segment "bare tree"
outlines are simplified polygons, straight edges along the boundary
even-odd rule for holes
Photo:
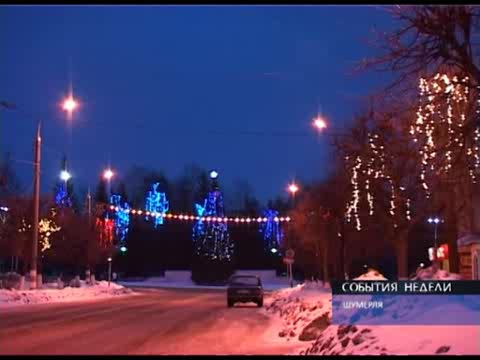
[[[391,87],[402,87],[410,85],[416,86],[419,77],[433,75],[445,66],[456,68],[471,78],[472,86],[478,85],[480,74],[477,55],[475,50],[478,43],[473,40],[473,36],[478,36],[480,7],[464,5],[434,6],[397,5],[386,9],[398,23],[398,28],[390,33],[384,32],[376,32],[375,45],[380,48],[382,54],[377,57],[363,60],[360,69],[371,68],[383,71],[393,72],[397,76]]]

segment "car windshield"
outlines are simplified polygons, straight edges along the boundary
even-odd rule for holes
[[[258,278],[254,277],[234,277],[236,278],[232,278],[230,282],[231,285],[260,285],[260,282]]]

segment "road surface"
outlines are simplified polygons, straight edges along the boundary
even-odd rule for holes
[[[7,354],[287,354],[297,349],[292,345],[268,335],[269,319],[256,306],[238,305],[234,308],[227,308],[225,292],[214,290],[194,290],[138,289],[139,294],[98,301],[81,303],[28,305],[15,308],[0,310],[0,355]]]

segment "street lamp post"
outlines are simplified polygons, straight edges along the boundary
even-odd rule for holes
[[[33,232],[32,236],[33,240],[32,255],[31,267],[30,272],[30,281],[31,289],[35,289],[37,280],[37,270],[38,250],[39,216],[40,182],[40,172],[41,150],[41,128],[39,123],[38,125],[34,148],[34,189],[33,198],[34,202],[33,211]]]
[[[114,172],[109,168],[103,172],[103,177],[107,182],[107,203],[109,202],[111,190],[111,180],[114,175]]]
[[[428,220],[427,220],[429,224],[433,224],[434,226],[434,245],[433,264],[434,270],[437,270],[439,266],[437,254],[438,248],[437,240],[438,236],[438,224],[443,221],[437,217],[429,217]]]
[[[108,263],[108,286],[110,287],[111,278],[112,262],[112,258],[110,257],[107,259]]]
[[[292,197],[292,204],[295,209],[296,202],[295,204],[295,196],[299,189],[298,185],[293,182],[288,186],[288,190]],[[293,274],[292,263],[288,262],[290,263],[287,263],[287,273],[289,277],[290,287],[293,287]],[[289,249],[291,246],[290,236],[288,239],[289,245]]]

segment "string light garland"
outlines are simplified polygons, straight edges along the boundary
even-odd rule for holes
[[[150,218],[162,217],[165,220],[197,221],[216,222],[226,222],[238,224],[243,224],[258,223],[267,222],[270,220],[266,217],[240,217],[212,216],[185,214],[162,213],[145,211],[140,209],[131,209],[125,211],[132,215],[149,217]],[[285,217],[281,216],[275,216],[273,219],[274,222],[288,222],[293,220],[289,216]],[[120,208],[112,205],[108,208],[113,211],[120,211]]]
[[[420,178],[427,197],[430,197],[432,182],[442,176],[449,175],[457,159],[464,157],[467,164],[468,172],[472,182],[476,183],[480,164],[478,145],[480,131],[478,125],[473,132],[473,136],[465,131],[470,98],[469,77],[437,73],[434,77],[429,79],[421,78],[419,82],[419,104],[415,121],[410,127],[410,133],[414,142],[418,145],[421,158],[421,167]],[[477,95],[476,114],[479,114],[480,101],[478,97],[480,88],[477,87]]]
[[[98,217],[96,219],[95,226],[97,231],[99,235],[100,245],[105,248],[113,244],[114,232],[114,221],[113,219]]]
[[[40,239],[39,243],[41,247],[40,250],[42,253],[51,248],[52,246],[50,239],[53,233],[60,231],[61,227],[56,224],[54,220],[56,213],[55,209],[51,209],[50,213],[50,217],[46,218],[42,218],[39,222],[39,226],[38,230]],[[25,233],[31,229],[32,225],[23,218],[21,221],[21,225],[18,229],[18,233]]]
[[[347,222],[351,222],[353,217],[355,221],[355,226],[357,231],[362,231],[362,226],[360,216],[360,209],[365,197],[368,207],[368,213],[371,217],[374,213],[374,208],[375,200],[373,192],[373,185],[377,182],[386,182],[390,190],[389,213],[394,221],[393,226],[398,228],[397,217],[397,210],[400,206],[399,201],[402,200],[405,207],[405,220],[411,221],[410,198],[406,196],[398,196],[399,191],[406,190],[395,183],[391,175],[391,166],[393,155],[386,153],[386,147],[382,144],[386,142],[382,132],[382,136],[369,132],[367,135],[367,145],[362,155],[356,154],[352,163],[349,156],[345,156],[345,160],[350,171],[350,184],[352,189],[351,200],[347,202],[345,217]],[[364,190],[367,196],[362,196],[360,189]],[[363,188],[360,184],[364,184]]]
[[[356,228],[359,232],[361,229],[361,224],[358,210],[358,206],[360,201],[359,178],[359,173],[362,167],[362,160],[360,156],[355,157],[355,165],[352,169],[351,184],[353,188],[353,200],[347,204],[347,209],[346,213],[347,221],[350,222],[353,213],[355,220],[356,224]]]

